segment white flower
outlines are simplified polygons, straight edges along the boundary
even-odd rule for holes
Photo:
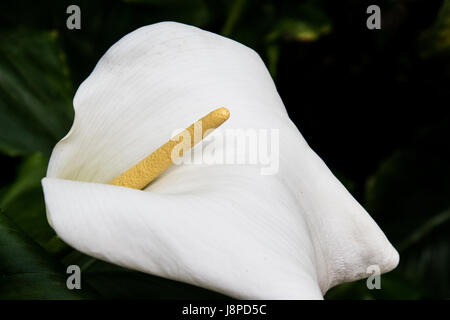
[[[389,271],[398,264],[398,254],[377,225],[310,148],[288,116],[271,78],[260,57],[252,50],[236,42],[197,28],[173,22],[164,22],[141,28],[127,35],[110,48],[78,90],[74,99],[75,121],[69,133],[54,148],[43,184],[49,222],[61,238],[75,248],[89,255],[118,265],[214,290],[238,298],[263,299],[322,299],[325,292],[334,285],[367,277],[367,266],[378,265],[383,273]],[[216,108],[226,106],[232,115],[222,128],[279,128],[280,146],[279,172],[274,175],[261,175],[259,168],[253,165],[174,165],[144,190],[107,185],[109,181],[144,158],[169,139],[174,129],[184,128]]]

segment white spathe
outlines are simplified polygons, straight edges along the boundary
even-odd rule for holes
[[[49,222],[61,238],[75,248],[89,255],[125,267],[207,288],[238,298],[261,299],[322,299],[326,291],[334,285],[367,277],[367,266],[377,264],[383,272],[391,271],[398,264],[399,256],[377,225],[310,148],[289,118],[264,63],[254,51],[234,41],[194,27],[172,22],[163,22],[141,28],[127,35],[110,48],[78,90],[74,99],[75,121],[68,135],[55,146],[43,184]],[[175,129],[186,127],[216,108],[223,106],[230,110],[231,117],[221,128],[250,128],[279,129],[280,143],[279,173],[272,175],[262,175],[257,165],[174,165],[143,191],[108,185],[110,180],[138,162],[168,140]]]

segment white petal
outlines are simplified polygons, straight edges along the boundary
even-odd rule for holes
[[[377,225],[308,146],[296,127],[289,119],[271,78],[259,56],[253,51],[233,41],[196,28],[175,23],[161,23],[139,29],[120,40],[102,58],[91,75],[80,87],[74,100],[76,118],[70,133],[54,148],[44,186],[49,220],[59,235],[79,250],[117,264],[218,290],[236,297],[269,298],[315,298],[334,285],[368,276],[366,267],[376,263],[384,273],[398,265],[398,255]],[[280,170],[275,176],[261,176],[257,166],[201,165],[185,165],[172,167],[144,192],[102,185],[139,161],[169,139],[174,130],[185,127],[214,109],[223,106],[227,107],[232,115],[223,128],[249,128],[280,129]],[[61,179],[95,182],[88,183],[65,181]]]
[[[239,180],[229,181],[225,174],[217,183],[223,187],[176,195],[152,193],[101,184],[80,182],[45,177],[43,184],[49,217],[62,239],[81,251],[98,258],[123,266],[164,277],[189,283],[221,292],[237,298],[258,299],[320,299],[322,295],[317,283],[313,250],[307,228],[301,214],[292,214],[296,209],[295,199],[283,190],[276,178],[270,178],[263,184],[243,172],[236,171]],[[275,206],[271,197],[278,197]],[[254,192],[242,192],[250,189]]]
[[[47,176],[74,180],[106,183],[133,165],[167,141],[175,130],[186,127],[218,107],[227,107],[231,112],[231,118],[222,126],[226,128],[270,128],[282,126],[288,119],[285,109],[268,72],[259,56],[252,50],[232,40],[193,27],[171,22],[165,22],[141,28],[127,35],[109,49],[99,62],[92,73],[80,86],[74,98],[75,120],[70,132],[55,148],[48,169]]]

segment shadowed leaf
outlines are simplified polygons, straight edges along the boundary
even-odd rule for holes
[[[423,47],[422,52],[423,55],[426,56],[437,54],[446,54],[450,53],[450,0],[444,0],[441,8],[438,14],[437,18],[432,27],[425,31],[422,35],[420,39],[421,43]]]
[[[66,285],[67,275],[63,267],[52,258],[48,253],[26,236],[12,223],[4,215],[0,213],[0,299],[79,299],[91,297],[96,297],[91,293],[82,284],[82,290],[69,290]]]
[[[37,153],[25,158],[19,169],[18,175],[14,182],[8,187],[0,199],[0,206],[5,212],[4,214],[15,223],[34,240],[49,251],[55,253],[68,247],[57,237],[47,221],[43,193],[41,185],[41,180],[45,175],[48,161],[48,157]]]
[[[57,32],[41,32],[20,31],[0,34],[0,114],[0,150],[10,155],[24,154],[30,152],[39,151],[49,154],[54,144],[66,134],[72,122],[73,114],[71,105],[72,91],[68,77],[68,72],[63,54],[57,43]]]

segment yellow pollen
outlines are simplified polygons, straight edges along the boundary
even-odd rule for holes
[[[183,155],[183,152],[188,150],[200,141],[215,129],[225,122],[231,114],[227,108],[222,107],[211,112],[187,128],[132,167],[122,173],[108,183],[112,185],[128,187],[128,188],[143,189],[163,172],[179,158]],[[183,143],[183,137],[189,137],[190,143],[185,141],[185,145],[180,145]],[[180,148],[180,146],[184,147],[178,152],[173,152],[175,148]],[[197,128],[201,128],[200,132]]]

